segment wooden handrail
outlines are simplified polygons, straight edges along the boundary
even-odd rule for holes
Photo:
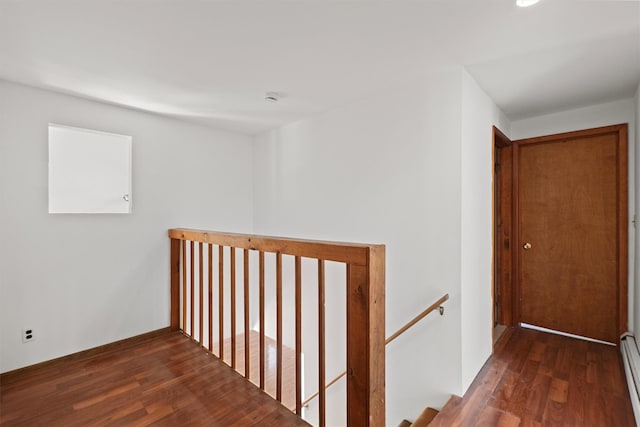
[[[170,229],[168,233],[171,243],[171,329],[180,330],[204,348],[203,298],[208,295],[208,350],[213,354],[212,337],[215,307],[212,302],[214,276],[212,267],[214,247],[218,245],[218,338],[219,342],[218,357],[224,361],[225,317],[230,316],[231,332],[231,366],[235,366],[236,358],[236,295],[236,249],[244,249],[241,267],[244,271],[245,377],[249,378],[248,339],[248,299],[249,251],[258,251],[258,267],[260,339],[260,388],[265,389],[265,253],[274,253],[276,257],[276,343],[277,349],[276,400],[282,399],[282,270],[282,255],[296,257],[296,413],[301,414],[302,398],[300,386],[301,376],[301,282],[300,263],[301,257],[318,259],[319,325],[320,371],[324,362],[324,296],[324,262],[331,261],[346,264],[347,335],[347,425],[352,426],[382,427],[385,421],[385,345],[384,341],[385,275],[385,246],[381,245],[319,241],[184,229]],[[226,267],[230,273],[229,286],[230,310],[224,310],[224,271]],[[198,271],[198,309],[194,306],[194,271]],[[208,287],[203,286],[204,262],[208,264]],[[319,371],[320,389],[325,390],[324,373]],[[320,426],[324,427],[326,416],[320,413]],[[325,406],[324,395],[320,393],[321,408]],[[202,254],[205,247],[209,256],[205,259]],[[195,313],[201,315],[196,324],[194,317]],[[224,255],[226,246],[230,249],[228,257]],[[182,325],[179,319],[182,306]]]
[[[386,339],[385,345],[390,343],[409,329],[433,311],[440,307],[441,305],[449,299],[449,294],[446,294],[438,300],[432,304],[422,312],[416,316],[410,321],[402,327],[396,332]]]
[[[371,247],[384,247],[384,245],[371,245],[355,243],[336,242],[315,240],[294,239],[286,238],[222,232],[187,229],[169,229],[169,239],[209,243],[217,245],[275,253],[280,252],[287,255],[295,255],[362,266],[368,265],[368,254]]]
[[[445,294],[445,295],[432,304],[422,312],[416,316],[410,321],[408,322],[397,331],[385,340],[385,345],[387,345],[397,338],[421,320],[433,311],[439,308],[441,316],[444,312],[444,308],[441,305],[449,299],[449,294]],[[346,375],[346,370],[334,378],[328,383],[326,384],[325,389],[327,389]],[[302,402],[302,406],[306,406],[321,393],[318,391]]]

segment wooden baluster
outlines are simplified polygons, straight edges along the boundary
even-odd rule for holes
[[[183,332],[186,332],[187,326],[187,242],[184,240],[182,240],[182,301],[182,309],[183,313],[182,328]]]
[[[295,368],[296,404],[296,414],[302,417],[302,390],[301,386],[302,372],[301,358],[302,350],[302,313],[301,274],[301,257],[296,255],[295,260],[295,337],[296,364]]]
[[[209,352],[213,352],[213,246],[210,242],[208,245],[208,340],[209,338],[208,346]]]
[[[276,258],[276,344],[277,348],[276,361],[276,398],[280,403],[282,400],[282,253],[277,251]]]
[[[199,241],[199,293],[198,297],[199,303],[199,329],[198,333],[199,343],[201,347],[203,344],[203,315],[204,317],[203,308],[203,289],[204,291],[203,282],[203,243]]]
[[[194,262],[195,246],[195,242],[191,240],[190,245],[190,329],[189,333],[192,339],[194,339],[194,291],[195,273]]]
[[[250,377],[250,318],[249,279],[249,250],[244,248],[244,324],[244,344],[245,378],[249,379]]]
[[[219,245],[219,258],[218,262],[219,266],[219,356],[220,360],[224,361],[224,288],[224,246]]]
[[[260,387],[263,391],[265,387],[265,275],[264,256],[264,252],[260,251],[259,254],[259,309],[260,341]]]
[[[170,239],[170,270],[171,292],[171,305],[170,326],[171,330],[176,331],[180,329],[180,260],[181,240],[175,239]]]
[[[236,248],[230,246],[230,294],[231,316],[231,366],[234,370],[236,367],[236,252]]]
[[[319,421],[320,427],[325,427],[326,423],[326,392],[325,367],[326,363],[325,354],[325,266],[324,261],[319,259],[318,262],[318,306],[319,358]]]

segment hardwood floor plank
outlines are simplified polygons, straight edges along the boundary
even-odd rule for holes
[[[526,403],[525,415],[539,422],[541,422],[543,418],[550,387],[552,378],[546,375],[541,374],[537,374],[530,386],[527,394],[528,396]]]
[[[167,332],[121,351],[115,350],[85,358],[72,358],[34,370],[11,376],[11,381],[0,383],[0,426],[62,426],[66,427],[111,425],[128,426],[231,426],[308,426],[308,424],[214,357],[179,332]]]
[[[518,374],[508,369],[504,374],[489,401],[489,405],[504,410],[509,410],[510,405],[514,405],[512,403],[516,398],[514,394],[518,380]]]
[[[528,360],[539,362],[542,362],[544,354],[546,348],[546,344],[544,342],[536,341],[532,345],[528,355]]]
[[[497,361],[487,366],[486,372],[483,375],[482,386],[489,395],[492,395],[495,389],[499,383],[505,372],[508,366],[508,364],[501,361]]]
[[[567,403],[568,413],[565,418],[570,425],[584,425],[585,419],[585,405],[587,393],[586,372],[586,366],[575,364],[572,367],[569,379],[569,382],[571,386],[568,391],[568,401]]]
[[[113,397],[129,391],[140,387],[140,384],[137,382],[130,382],[123,385],[112,389],[106,392],[99,393],[99,394],[91,398],[76,403],[71,407],[75,410],[83,409],[100,403]]]
[[[552,427],[556,426],[597,427],[636,427],[619,353],[616,347],[530,330],[516,328],[506,332],[494,349],[494,354],[486,363],[463,398],[447,404],[435,418],[432,425],[440,427],[461,426],[489,426]]]
[[[559,349],[557,346],[552,343],[546,343],[545,347],[541,362],[539,368],[539,373],[550,376],[555,376],[555,370],[556,362],[558,357]]]
[[[528,381],[523,380],[522,374],[516,374],[516,378],[512,389],[510,399],[502,404],[497,406],[502,409],[511,413],[525,415],[526,413],[528,398],[529,397],[530,383],[536,376],[531,377]]]
[[[496,408],[487,407],[480,415],[474,425],[478,427],[518,427],[521,422],[520,418]]]
[[[0,374],[0,383],[4,386],[11,384],[15,379],[19,379],[22,385],[26,375],[31,376],[36,373],[42,373],[44,378],[48,377],[45,373],[50,377],[58,375],[57,367],[62,362],[69,362],[79,360],[85,361],[97,356],[102,357],[118,350],[124,351],[145,341],[150,340],[158,336],[165,336],[171,329],[167,327],[129,338],[113,343],[97,347],[70,355],[61,357],[44,362]]]
[[[445,405],[440,412],[434,419],[431,423],[429,427],[443,427],[452,426],[453,421],[459,412],[462,402],[462,398],[456,396],[452,396]]]
[[[98,426],[113,424],[117,423],[121,423],[124,418],[130,415],[145,410],[142,402],[138,401],[134,401],[134,402],[108,414],[107,416],[100,418],[97,417],[93,419],[93,423]]]
[[[547,400],[542,421],[542,425],[550,427],[561,427],[565,425],[564,422],[566,406],[566,403],[561,403],[550,399]]]
[[[570,375],[571,369],[573,363],[571,359],[571,353],[568,348],[564,347],[560,347],[557,354],[556,361],[554,368],[554,375],[558,378],[568,380]]]
[[[555,402],[562,403],[566,403],[567,401],[568,389],[569,385],[568,381],[561,379],[557,378],[553,378],[550,385],[549,394],[549,399]]]
[[[543,427],[543,425],[539,422],[530,418],[525,418],[522,420],[521,427]]]
[[[497,427],[517,427],[521,425],[521,421],[520,418],[512,414],[501,411],[501,414],[495,425]]]

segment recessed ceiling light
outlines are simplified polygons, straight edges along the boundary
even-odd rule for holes
[[[516,0],[516,2],[517,6],[522,7],[526,7],[531,6],[539,2],[539,0]]]

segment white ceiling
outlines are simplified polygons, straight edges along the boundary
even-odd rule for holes
[[[524,9],[516,7],[513,0],[231,0],[227,1],[179,0],[0,0],[0,78],[139,109],[180,117],[221,128],[253,134],[327,110],[385,88],[423,79],[435,68],[463,65],[512,120],[590,104],[633,96],[640,79],[640,1],[542,0],[538,5]],[[279,103],[266,103],[263,98],[268,90],[283,94]]]

